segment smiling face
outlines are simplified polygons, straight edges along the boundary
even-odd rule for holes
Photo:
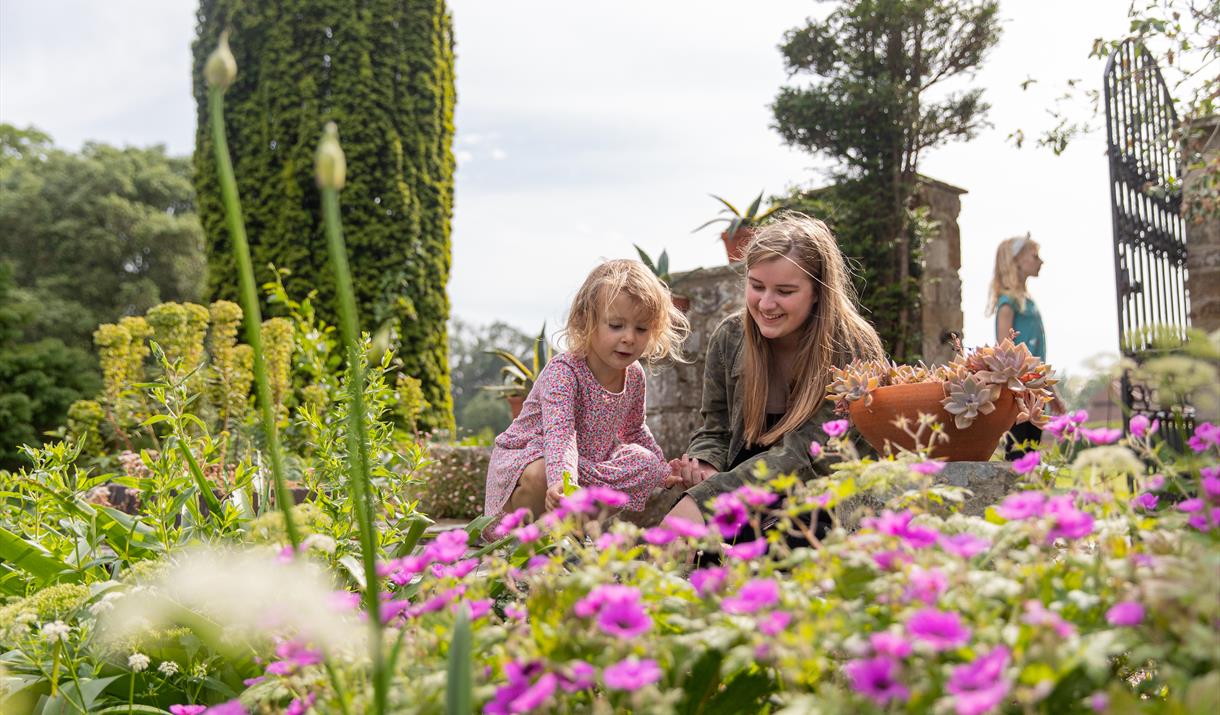
[[[632,363],[638,360],[648,348],[654,328],[652,317],[646,313],[635,299],[621,292],[598,318],[596,327],[591,337],[587,358],[590,369],[602,384],[613,389],[621,382],[622,372]]]
[[[1030,242],[1020,251],[1016,259],[1016,266],[1022,278],[1035,277],[1039,275],[1043,262],[1039,254],[1039,248],[1037,244]]]
[[[777,256],[771,259],[760,261],[749,268],[747,275],[746,300],[747,310],[764,337],[774,341],[796,335],[798,330],[807,320],[818,297],[812,279],[797,265],[783,257]]]

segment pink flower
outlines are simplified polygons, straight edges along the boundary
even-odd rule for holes
[[[845,419],[840,419],[823,423],[821,427],[824,432],[830,437],[835,438],[843,436],[847,431],[849,427],[849,422]]]
[[[643,535],[644,541],[650,544],[659,546],[666,545],[674,541],[678,536],[668,529],[661,527],[655,527],[646,530]]]
[[[608,688],[617,690],[634,691],[658,681],[662,674],[655,660],[650,659],[638,660],[632,657],[610,666],[603,671],[603,680]]]
[[[1062,439],[1065,435],[1070,436],[1075,432],[1075,426],[1069,415],[1061,415],[1051,418],[1045,426],[1044,429],[1052,434],[1057,438]]]
[[[596,668],[584,660],[575,660],[568,663],[559,674],[560,679],[559,683],[561,688],[566,692],[572,693],[592,688],[596,681]]]
[[[667,516],[663,521],[663,526],[667,527],[672,532],[680,536],[690,538],[702,538],[708,533],[708,529],[705,524],[688,521],[679,517]]]
[[[1011,463],[1012,468],[1015,473],[1022,475],[1027,474],[1035,469],[1040,464],[1040,453],[1036,451],[1031,451]]]
[[[1061,639],[1067,639],[1076,633],[1075,627],[1066,621],[1057,613],[1046,608],[1040,601],[1032,599],[1024,603],[1025,613],[1022,620],[1031,625],[1043,625],[1051,627]]]
[[[1151,492],[1143,492],[1132,500],[1132,504],[1136,507],[1147,511],[1151,511],[1156,509],[1159,500],[1157,495]]]
[[[1199,498],[1192,498],[1180,502],[1176,507],[1179,511],[1187,513],[1193,513],[1201,511],[1205,505],[1203,500]]]
[[[206,711],[207,707],[203,705],[185,704],[178,704],[176,705],[171,705],[169,709],[172,715],[200,715]]]
[[[886,656],[850,661],[844,666],[844,671],[848,675],[853,689],[883,707],[892,700],[905,702],[909,697],[909,691],[898,679],[899,664]]]
[[[1139,414],[1130,417],[1128,426],[1130,433],[1136,438],[1141,439],[1156,433],[1159,428],[1159,420],[1151,420],[1146,416]]]
[[[898,634],[888,631],[873,633],[870,637],[870,643],[876,655],[881,656],[886,656],[898,659],[904,658],[911,653],[912,649],[910,642]]]
[[[1201,469],[1201,486],[1204,494],[1208,500],[1213,502],[1220,501],[1220,473],[1220,467],[1212,467]]]
[[[1048,502],[1045,514],[1051,518],[1052,526],[1047,535],[1048,542],[1053,541],[1057,538],[1063,538],[1071,540],[1081,538],[1090,534],[1093,530],[1094,521],[1092,516],[1086,512],[1077,509],[1074,504],[1074,498],[1070,495],[1063,495],[1052,499]]]
[[[524,523],[529,517],[530,513],[529,509],[522,507],[504,516],[492,533],[498,538],[503,537]]]
[[[293,699],[285,710],[283,715],[304,715],[312,706],[317,698],[316,693],[310,693],[303,698]]]
[[[934,544],[939,536],[938,532],[927,528],[909,525],[914,516],[910,511],[894,512],[885,509],[879,517],[869,517],[861,521],[862,526],[872,528],[881,533],[899,537],[906,544],[917,549],[925,548]]]
[[[997,707],[1008,692],[1009,685],[1003,678],[1003,671],[1008,662],[1009,652],[1007,648],[1001,645],[971,662],[953,668],[946,690],[955,695],[954,704],[957,715],[980,715]]]
[[[945,466],[943,462],[929,460],[915,463],[910,466],[910,470],[922,475],[933,475],[942,471]]]
[[[1107,712],[1110,700],[1107,693],[1099,691],[1088,698],[1088,703],[1091,710],[1098,713],[1102,713]]]
[[[909,585],[905,594],[906,600],[920,600],[927,604],[935,604],[941,594],[946,590],[948,583],[947,577],[937,569],[925,569],[917,566],[912,568],[909,578]]]
[[[652,621],[640,601],[640,592],[632,587],[611,584],[599,586],[574,605],[573,612],[578,616],[585,618],[596,615],[598,628],[603,632],[621,639],[634,638],[651,629]]]
[[[1195,453],[1201,453],[1207,450],[1209,446],[1220,446],[1220,427],[1209,422],[1205,422],[1196,426],[1193,436],[1188,440],[1188,444]]]
[[[541,662],[535,661],[523,664],[511,662],[504,667],[509,683],[496,689],[493,699],[484,706],[484,715],[509,715],[528,712],[542,706],[555,690],[559,679],[554,673],[544,673]]]
[[[955,613],[929,608],[915,612],[906,622],[906,627],[909,633],[916,638],[929,644],[934,651],[943,651],[963,645],[970,639],[971,630],[962,624],[960,617]]]
[[[776,611],[771,613],[767,616],[759,620],[758,625],[759,631],[768,636],[775,636],[787,628],[792,618],[791,614],[785,611]]]
[[[626,536],[620,533],[609,532],[600,535],[596,543],[598,551],[606,551],[612,548],[618,547],[626,543]]]
[[[1114,626],[1135,626],[1140,624],[1144,618],[1144,607],[1138,601],[1124,601],[1116,604],[1108,609],[1105,616],[1108,623]]]
[[[773,503],[778,499],[778,495],[763,489],[750,485],[744,485],[731,493],[747,505],[757,508],[768,506]]]
[[[878,567],[884,570],[895,570],[900,564],[909,563],[913,560],[911,556],[903,551],[895,549],[878,552],[871,556]]]
[[[279,660],[270,664],[265,671],[269,674],[278,675],[286,675],[294,672],[302,667],[322,663],[322,655],[320,651],[309,648],[297,641],[286,641],[276,646],[276,655]]]
[[[425,549],[425,553],[429,555],[433,560],[445,563],[451,563],[460,559],[465,555],[469,539],[469,535],[463,529],[453,529],[439,534],[433,542]]]
[[[713,504],[714,513],[712,521],[723,537],[727,539],[735,537],[742,527],[748,522],[749,514],[744,504],[732,494],[721,494],[714,499]]]
[[[1008,495],[997,508],[997,513],[1002,517],[1008,520],[1022,520],[1034,517],[1041,516],[1045,509],[1046,495],[1039,491],[1026,491]]]
[[[726,612],[734,614],[744,614],[753,613],[779,602],[779,585],[772,579],[752,579],[744,584],[736,596],[726,597],[722,602],[722,607]]]
[[[697,570],[690,574],[690,580],[696,591],[701,596],[705,596],[709,593],[717,591],[722,587],[728,575],[728,570],[724,567],[717,567]]]
[[[942,536],[939,542],[942,549],[961,558],[969,559],[989,548],[991,544],[988,540],[969,533],[962,533],[947,537]]]
[[[758,539],[753,541],[745,542],[726,547],[724,551],[725,555],[730,558],[746,561],[761,557],[767,552],[768,542],[764,539]]]
[[[511,619],[524,621],[528,616],[528,611],[524,608],[519,607],[513,604],[509,604],[504,607],[505,616]]]
[[[348,611],[356,609],[359,605],[361,600],[361,594],[344,590],[334,592],[329,596],[328,601],[329,606],[334,610],[340,612]]]
[[[1087,411],[1083,410],[1078,410],[1068,414],[1068,416],[1071,422],[1077,425],[1082,424],[1087,421],[1089,416]]]
[[[491,599],[478,599],[467,602],[468,612],[468,616],[471,621],[477,620],[487,615],[490,611],[493,603]],[[455,604],[455,609],[460,606],[460,604]]]
[[[809,452],[811,457],[815,459],[819,458],[823,451],[823,447],[819,442],[815,441],[811,441],[809,448]]]
[[[389,581],[400,586],[407,584],[416,576],[423,572],[431,560],[431,555],[425,554],[411,555],[379,565],[378,569],[379,575],[387,577]]]
[[[535,523],[531,523],[516,529],[512,531],[512,535],[522,544],[529,543],[537,540],[541,537],[542,533],[539,526]]]
[[[476,569],[480,562],[477,558],[460,560],[451,566],[444,566],[440,564],[433,564],[432,569],[433,575],[439,578],[448,578],[461,579]]]
[[[1095,444],[1100,445],[1106,445],[1111,444],[1119,440],[1123,434],[1121,428],[1103,428],[1092,429],[1086,428],[1081,428],[1080,432],[1086,439]]]

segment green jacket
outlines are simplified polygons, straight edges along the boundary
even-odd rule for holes
[[[733,469],[725,471],[745,445],[742,398],[738,395],[743,359],[743,324],[738,314],[723,321],[711,335],[707,352],[703,385],[702,408],[703,425],[692,435],[687,454],[707,462],[720,471],[686,492],[701,506],[719,494],[729,492],[753,480],[755,464],[764,460],[770,474],[794,473],[804,481],[830,472],[826,460],[814,461],[809,452],[810,443],[815,440],[822,441],[827,437],[820,429],[822,423],[835,419],[832,402],[824,401],[812,417],[802,425],[786,434],[767,451],[748,459]]]

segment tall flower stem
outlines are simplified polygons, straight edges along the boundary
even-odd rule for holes
[[[347,442],[348,484],[356,508],[365,576],[365,604],[371,629],[370,652],[373,669],[375,712],[384,714],[386,706],[387,684],[380,612],[380,588],[377,570],[377,548],[374,527],[374,495],[369,479],[370,473],[364,395],[364,357],[359,335],[354,291],[341,224],[338,193],[345,181],[345,159],[338,141],[335,123],[328,123],[318,150],[316,166],[330,261],[335,275],[340,334],[348,357],[348,389],[349,393]]]
[[[210,113],[210,122],[227,225],[238,267],[240,296],[245,322],[247,344],[251,346],[254,359],[254,373],[263,428],[266,436],[268,453],[279,506],[283,513],[286,530],[294,555],[300,542],[291,514],[293,500],[285,485],[282,458],[274,412],[271,388],[268,379],[260,332],[262,322],[249,251],[234,174],[227,145],[223,116],[223,86],[213,84],[209,88],[208,100]],[[227,52],[227,39],[223,46]]]

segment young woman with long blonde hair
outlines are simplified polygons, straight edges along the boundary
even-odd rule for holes
[[[824,398],[832,367],[842,367],[854,359],[884,358],[882,345],[873,327],[861,316],[845,260],[831,231],[823,222],[793,211],[760,229],[746,252],[745,309],[722,322],[709,340],[702,397],[703,424],[693,435],[686,454],[671,463],[684,483],[696,483],[669,513],[691,521],[704,521],[710,500],[752,481],[755,464],[764,460],[771,473],[794,473],[803,480],[815,476],[815,463],[809,449],[823,422],[833,419],[832,405]]]

